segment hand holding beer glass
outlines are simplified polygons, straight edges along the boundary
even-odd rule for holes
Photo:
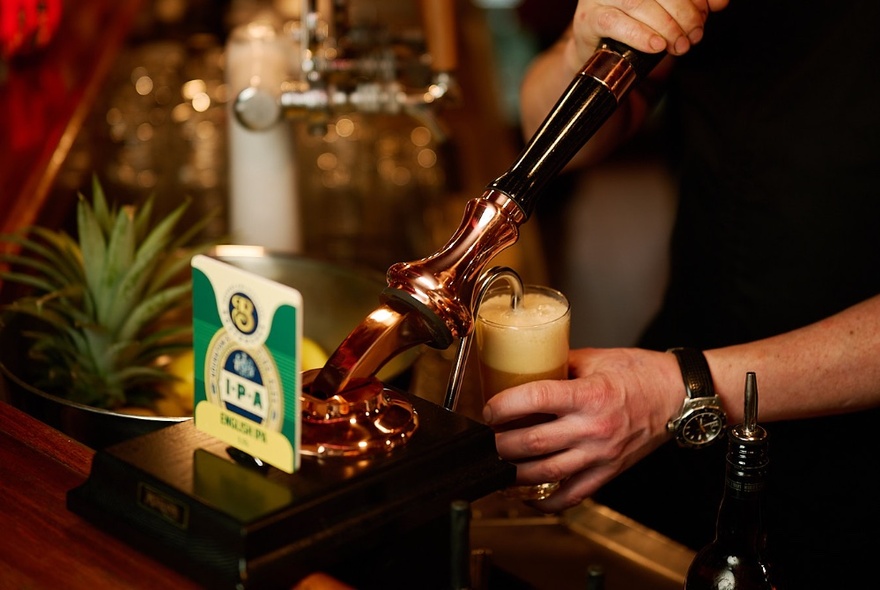
[[[543,286],[509,283],[489,288],[477,304],[475,326],[482,394],[484,403],[500,391],[521,384],[542,379],[566,379],[569,347],[570,321],[570,305],[566,297],[559,291]],[[509,495],[525,500],[540,500],[548,497],[560,486],[558,481],[543,484],[513,487],[507,491]],[[513,423],[510,427],[521,427],[540,423],[553,417],[536,415]]]

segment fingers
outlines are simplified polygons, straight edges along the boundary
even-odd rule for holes
[[[557,419],[541,424],[507,430],[496,433],[496,447],[500,456],[512,461],[517,461],[526,459],[543,458],[556,452],[573,446],[576,441],[571,428],[566,425],[570,422],[564,419]],[[546,472],[540,477],[543,479],[554,474]]]
[[[597,2],[583,1],[579,4],[573,22],[576,48],[579,55],[588,57],[594,50],[599,38],[609,37],[618,40],[640,51],[651,53],[666,51],[673,55],[682,55],[702,39],[704,23],[710,11],[722,8],[726,1],[720,0],[601,0]]]
[[[566,481],[547,499],[531,503],[536,508],[547,513],[556,513],[577,505],[582,501],[596,493],[601,486],[616,475],[615,471],[609,466],[600,466],[593,469],[587,469],[575,475]]]
[[[569,354],[569,379],[536,381],[505,390],[492,397],[484,408],[483,418],[496,431],[495,442],[499,455],[517,465],[517,481],[525,485],[551,481],[565,481],[563,497],[546,506],[551,508],[586,497],[607,481],[668,440],[666,417],[675,411],[680,403],[680,385],[670,385],[669,381],[680,383],[674,360],[666,353],[630,348],[610,349],[574,349]],[[532,420],[539,415],[550,420],[539,422]],[[674,399],[666,391],[674,390]]]
[[[566,451],[547,459],[517,463],[517,485],[533,485],[554,481],[562,482],[560,486],[549,499],[534,503],[535,507],[546,512],[557,512],[576,505],[586,498],[591,496],[620,472],[621,468],[613,463],[595,463],[586,468],[582,467],[572,468],[579,460],[576,453]],[[555,462],[557,468],[547,468]]]
[[[585,410],[584,404],[589,403],[590,385],[587,380],[540,380],[513,387],[492,397],[484,407],[483,418],[486,423],[495,427],[510,421],[537,414],[549,414],[558,415]]]
[[[588,469],[618,465],[617,469],[626,462],[626,450],[635,437],[612,440],[612,436],[585,430],[577,419],[560,418],[543,424],[496,433],[496,447],[500,456],[517,464],[517,480],[525,485],[550,481],[561,481],[573,474]]]
[[[586,379],[560,381],[556,380],[537,381],[511,388],[496,395],[484,407],[483,420],[496,430],[496,446],[501,456],[513,461],[546,456],[566,449],[577,448],[587,445],[601,449],[616,432],[623,432],[617,419],[623,414],[612,411],[610,420],[608,411],[602,412],[603,399],[614,396],[599,389],[602,383],[595,384]],[[588,421],[581,416],[589,416]]]
[[[591,454],[582,449],[574,447],[567,447],[554,453],[540,456],[530,455],[513,459],[517,466],[517,482],[526,485],[550,481],[563,481],[573,474],[588,469],[592,469],[610,464],[608,458],[595,454]],[[499,450],[500,456],[505,456],[503,452]]]
[[[694,3],[688,2],[670,2],[663,0],[664,8],[675,25],[667,24],[664,36],[667,42],[667,51],[674,55],[681,55],[687,52],[690,48],[701,40],[703,36],[705,19],[708,15],[708,6],[702,1]]]

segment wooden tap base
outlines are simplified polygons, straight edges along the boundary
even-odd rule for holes
[[[458,500],[474,501],[513,483],[516,467],[498,458],[490,428],[417,397],[406,394],[418,413],[419,429],[405,446],[386,455],[357,458],[324,458],[304,455],[300,471],[290,475],[271,467],[258,468],[233,461],[224,443],[196,429],[191,420],[97,451],[87,482],[67,493],[68,508],[111,534],[208,587],[287,588],[310,572],[325,571],[357,587],[405,587],[414,580],[436,579],[437,588],[445,587],[450,557],[448,523],[451,502]]]

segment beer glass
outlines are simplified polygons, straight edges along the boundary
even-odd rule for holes
[[[547,286],[525,285],[518,289],[518,285],[509,284],[490,287],[478,303],[475,325],[480,380],[484,403],[500,391],[521,384],[542,379],[566,379],[570,328],[570,305],[564,294]],[[548,497],[559,487],[559,481],[544,484],[514,487],[506,491],[509,495],[525,500],[540,500]],[[531,425],[553,418],[545,415],[535,415],[511,423],[506,427],[513,428]]]

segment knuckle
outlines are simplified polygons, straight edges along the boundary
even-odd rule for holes
[[[541,429],[537,428],[530,428],[524,433],[523,440],[523,447],[530,456],[539,456],[545,454],[547,450],[547,438],[541,434]]]
[[[546,462],[542,480],[554,482],[563,480],[567,474],[566,473],[562,466],[551,460]]]

